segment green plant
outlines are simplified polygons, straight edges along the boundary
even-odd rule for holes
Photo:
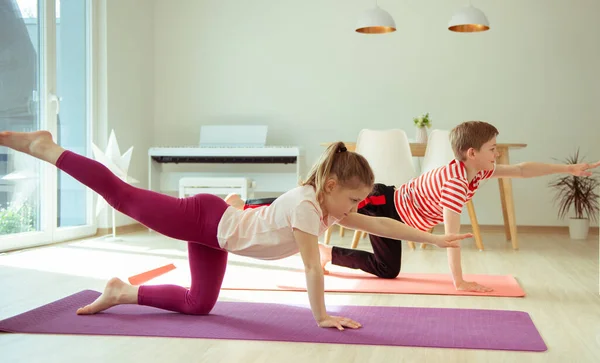
[[[599,208],[597,189],[599,185],[598,179],[594,173],[592,176],[577,176],[571,175],[560,177],[549,183],[549,186],[554,188],[558,191],[554,198],[554,202],[558,203],[559,209],[558,214],[559,218],[564,218],[572,207],[575,214],[575,218],[580,219],[588,218],[595,222],[598,214]],[[563,161],[567,164],[579,164],[584,162],[580,156],[578,148],[575,153]]]
[[[22,204],[19,208],[15,208],[9,205],[5,208],[0,208],[0,235],[35,231],[35,222],[36,218],[34,208],[27,203]]]
[[[426,127],[429,128],[431,127],[431,121],[429,117],[429,113],[427,113],[425,114],[420,116],[413,119],[414,125],[420,128]]]

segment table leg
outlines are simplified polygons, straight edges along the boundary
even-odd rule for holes
[[[499,178],[500,184],[503,191],[503,196],[504,204],[506,207],[506,215],[508,220],[508,224],[510,232],[510,238],[512,243],[513,249],[518,250],[518,243],[516,221],[512,188],[512,181],[508,178]],[[502,150],[499,157],[498,162],[500,164],[509,164],[508,150]],[[502,192],[501,195],[502,198]]]
[[[511,241],[511,234],[508,221],[508,216],[505,198],[505,194],[503,184],[501,179],[498,179],[498,183],[499,187],[502,210],[505,233],[507,241]]]

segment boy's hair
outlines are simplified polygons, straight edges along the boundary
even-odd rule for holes
[[[374,174],[367,160],[362,155],[347,150],[344,142],[337,142],[331,144],[321,156],[318,162],[314,164],[308,175],[307,179],[299,184],[303,186],[308,185],[314,186],[317,196],[318,201],[324,190],[327,179],[335,175],[338,183],[343,187],[354,188],[358,188],[362,186],[372,187],[374,184]]]
[[[469,148],[473,148],[478,151],[487,142],[499,134],[497,128],[490,124],[482,121],[468,121],[460,124],[451,130],[449,137],[455,157],[460,161],[464,161],[466,157],[465,153]]]

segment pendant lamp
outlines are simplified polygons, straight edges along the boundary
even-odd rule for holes
[[[359,33],[368,34],[379,34],[390,33],[396,31],[396,25],[391,15],[387,12],[379,7],[376,0],[375,7],[365,11],[358,19],[355,31]]]
[[[480,32],[489,30],[490,28],[488,19],[482,11],[470,5],[458,9],[453,15],[449,23],[448,28],[450,31],[457,32]]]

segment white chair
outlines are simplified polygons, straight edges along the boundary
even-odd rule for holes
[[[422,174],[447,164],[455,158],[450,141],[450,132],[446,130],[432,130],[428,138],[427,146],[423,160],[421,171]],[[480,231],[472,199],[467,202],[467,207],[472,226],[476,244],[479,250],[483,250],[483,245]],[[422,248],[426,247],[423,243]]]
[[[447,164],[455,158],[449,138],[450,136],[450,132],[446,130],[433,129],[430,133],[421,168],[421,175],[429,171]]]
[[[375,182],[389,185],[400,186],[416,176],[409,140],[405,132],[400,129],[379,130],[363,129],[359,133],[356,145],[356,152],[364,156],[369,163],[374,173],[375,178]],[[362,231],[355,231],[354,237],[352,243],[352,248],[356,248]],[[325,235],[325,243],[328,243],[328,234]],[[340,227],[340,233],[343,237],[343,227]]]
[[[417,175],[413,162],[413,157],[411,152],[410,143],[405,132],[401,129],[377,130],[364,129],[359,132],[356,148],[356,152],[364,156],[369,163],[374,173],[376,182],[398,187],[413,178]]]
[[[405,132],[401,129],[377,130],[363,129],[359,134],[357,142],[357,152],[365,157],[369,162],[374,173],[376,183],[381,183],[398,187],[416,177],[418,172],[415,169],[409,140]],[[361,235],[366,237],[366,233],[361,231],[355,231],[351,247],[356,248]],[[414,243],[408,242],[412,247],[414,250]]]

